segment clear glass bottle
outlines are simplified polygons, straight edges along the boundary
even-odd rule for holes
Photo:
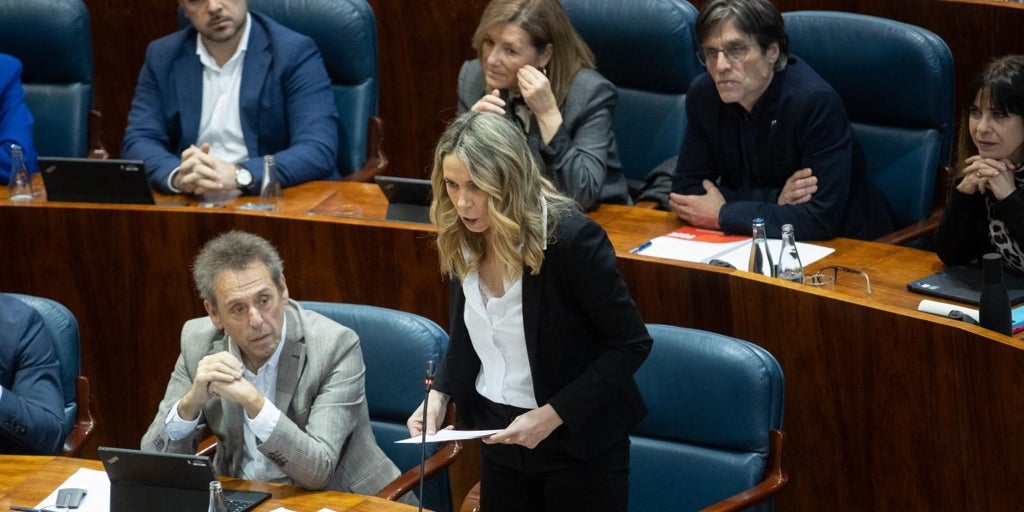
[[[28,172],[24,163],[23,150],[18,144],[11,144],[11,171],[9,181],[9,193],[8,197],[10,201],[25,202],[34,200],[33,189],[31,181],[31,176]]]
[[[224,495],[222,485],[220,481],[215,480],[210,482],[209,487],[209,499],[208,512],[229,512],[224,501]]]
[[[260,193],[260,204],[263,210],[279,212],[283,210],[284,200],[282,184],[277,174],[275,160],[273,155],[264,155],[263,175]]]
[[[776,269],[772,259],[768,245],[764,218],[754,218],[752,226],[752,238],[750,254],[748,265],[748,271],[774,277]]]
[[[986,253],[982,258],[984,279],[979,302],[979,323],[982,327],[1010,336],[1012,331],[1011,310],[1008,295],[1003,282],[1002,257],[997,253]]]
[[[798,252],[795,240],[794,229],[791,224],[783,224],[781,231],[781,243],[777,267],[777,277],[792,282],[803,284],[803,267]]]

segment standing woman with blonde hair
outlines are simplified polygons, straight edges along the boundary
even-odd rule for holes
[[[460,428],[501,430],[485,439],[481,452],[481,509],[485,511],[628,510],[629,433],[647,413],[633,376],[650,351],[652,340],[617,268],[615,252],[602,228],[580,212],[577,206],[540,174],[521,131],[504,117],[472,112],[457,118],[442,136],[436,148],[432,176],[434,199],[431,207],[442,273],[452,278],[450,344],[427,403],[427,425],[423,425],[423,404],[407,421],[412,436],[435,433],[450,399],[457,405]]]
[[[612,126],[612,114],[618,98],[615,86],[596,71],[592,52],[572,26],[565,10],[557,0],[492,0],[485,9],[472,41],[479,58],[464,63],[460,71],[458,87],[459,113],[468,111],[489,112],[508,117],[523,130],[542,173],[555,182],[559,190],[575,199],[586,210],[598,202],[631,204],[627,184],[622,172]]]

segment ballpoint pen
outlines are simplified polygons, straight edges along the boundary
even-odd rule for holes
[[[629,251],[632,254],[637,254],[647,249],[652,246],[653,242],[653,240],[648,240],[650,241],[645,242],[639,246]]]

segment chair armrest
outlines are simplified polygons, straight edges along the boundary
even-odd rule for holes
[[[212,459],[216,453],[218,441],[217,437],[214,435],[210,435],[202,440],[197,447],[195,454],[209,457]]]
[[[382,118],[378,117],[370,117],[368,121],[367,150],[367,160],[363,167],[341,178],[344,181],[367,182],[371,182],[376,175],[384,173],[387,169],[388,165],[388,159],[383,150],[384,126]]]
[[[437,451],[430,457],[424,461],[424,479],[431,477],[451,465],[462,451],[462,444],[458,441],[450,441],[441,444]],[[417,487],[420,479],[420,467],[416,467],[407,471],[395,479],[376,494],[377,497],[395,501]],[[449,403],[446,409],[446,413],[442,424],[446,426],[455,424],[456,410],[454,404]]]
[[[647,201],[640,201],[635,203],[634,206],[636,207],[648,209],[657,210],[659,205],[656,201],[645,200]]]
[[[88,129],[88,139],[87,158],[92,159],[109,159],[109,154],[104,145],[102,139],[102,114],[97,110],[90,110],[89,114]]]
[[[478,481],[471,489],[464,499],[458,512],[479,512],[480,486]]]
[[[904,245],[914,241],[930,237],[937,228],[940,221],[944,213],[944,210],[936,210],[926,219],[874,240],[877,242],[898,245]]]
[[[781,457],[784,439],[784,432],[777,430],[771,430],[769,453],[764,479],[757,485],[703,509],[702,512],[723,512],[740,511],[765,500],[778,493],[788,480],[788,476],[781,466]]]
[[[95,435],[96,423],[90,408],[90,385],[88,379],[79,375],[76,379],[76,392],[77,410],[75,423],[71,431],[65,439],[63,450],[61,455],[67,457],[80,457],[85,444]]]

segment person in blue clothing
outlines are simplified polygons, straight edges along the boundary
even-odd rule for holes
[[[67,433],[64,427],[64,401],[59,379],[59,366],[54,347],[54,343],[38,312],[15,297],[0,293],[0,454],[60,454]]]
[[[770,0],[710,0],[699,13],[696,28],[701,45],[698,55],[708,72],[695,78],[689,90],[686,103],[688,125],[679,156],[669,201],[671,209],[689,225],[750,235],[752,218],[764,217],[769,236],[778,238],[783,224],[793,224],[798,237],[809,241],[842,237],[874,239],[894,230],[883,196],[869,181],[864,157],[838,93],[805,63],[790,54],[782,17]]]
[[[11,170],[11,144],[21,145],[23,150],[24,162],[28,171],[34,172],[38,169],[37,154],[33,141],[33,129],[34,119],[25,101],[25,94],[21,83],[22,65],[17,58],[5,54],[0,54],[0,180],[3,186],[7,184]]]
[[[152,186],[166,193],[258,192],[264,155],[273,155],[281,182],[285,187],[313,180],[337,178],[338,117],[328,76],[316,43],[260,14],[248,12],[247,0],[178,0],[191,26],[150,43],[129,116],[121,152],[124,158],[144,160]]]

